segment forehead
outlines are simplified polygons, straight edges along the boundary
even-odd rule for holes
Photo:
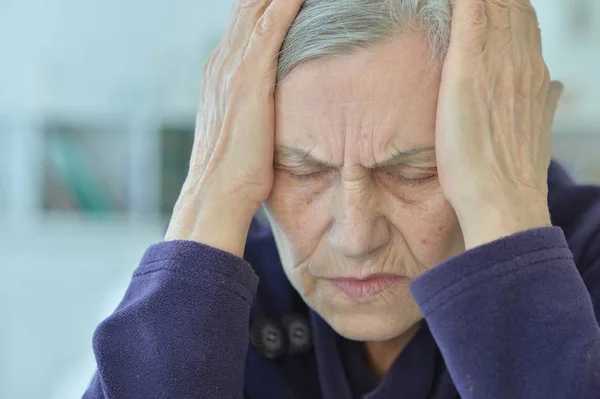
[[[276,139],[279,145],[304,146],[318,146],[317,141],[348,140],[348,135],[361,135],[357,138],[376,140],[399,147],[432,143],[441,69],[437,62],[431,60],[428,45],[424,36],[415,32],[405,32],[391,38],[387,42],[346,55],[323,58],[301,65],[288,76],[276,91]]]

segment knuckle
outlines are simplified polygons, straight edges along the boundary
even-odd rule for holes
[[[206,77],[212,76],[214,68],[216,60],[216,54],[212,53],[208,58],[204,64],[203,75]]]
[[[242,61],[243,66],[245,69],[249,69],[249,67],[255,63],[258,55],[257,52],[257,44],[256,40],[251,40],[244,52],[243,54]]]
[[[481,1],[471,3],[468,7],[469,7],[469,12],[470,18],[472,23],[478,25],[484,25],[487,21],[487,15],[486,10],[485,3]]]
[[[531,0],[512,0],[514,1],[510,1],[517,11],[521,11],[527,13],[535,13],[535,10],[533,6],[530,1]]]
[[[272,10],[266,10],[260,18],[258,22],[256,32],[262,36],[270,34],[274,27],[275,23],[275,19]]]
[[[510,8],[510,1],[506,0],[489,0],[489,4],[492,6],[505,11],[506,12],[508,12]]]

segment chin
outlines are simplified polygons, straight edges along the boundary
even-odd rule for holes
[[[351,309],[337,309],[331,306],[317,306],[315,310],[337,333],[345,338],[356,341],[385,341],[400,337],[423,319],[422,315],[412,297],[407,301],[401,301],[404,303],[394,305],[384,300],[366,305],[358,305]]]

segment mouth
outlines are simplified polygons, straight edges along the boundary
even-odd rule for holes
[[[362,302],[371,300],[378,295],[390,289],[399,283],[408,280],[404,277],[393,275],[375,275],[362,279],[346,278],[332,279],[330,280],[333,285],[342,292],[343,292],[348,299],[358,302]]]

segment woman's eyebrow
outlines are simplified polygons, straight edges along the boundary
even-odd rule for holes
[[[371,168],[385,168],[398,165],[413,160],[411,159],[417,155],[429,152],[433,152],[433,155],[435,155],[435,147],[423,147],[419,148],[416,148],[405,151],[399,151],[395,152],[391,158],[384,161],[378,162]]]
[[[311,165],[329,168],[337,168],[342,166],[338,165],[316,158],[310,152],[313,150],[303,150],[303,149],[285,146],[276,146],[275,153],[275,162],[307,165]]]
[[[285,146],[276,146],[275,153],[275,162],[280,162],[296,164],[322,166],[320,167],[333,168],[338,168],[343,165],[337,165],[314,157],[311,153],[312,150],[308,150]],[[435,151],[435,147],[422,147],[420,148],[416,148],[405,151],[398,151],[390,158],[384,161],[378,162],[371,166],[372,169],[391,167],[409,161],[413,157],[422,153]]]

